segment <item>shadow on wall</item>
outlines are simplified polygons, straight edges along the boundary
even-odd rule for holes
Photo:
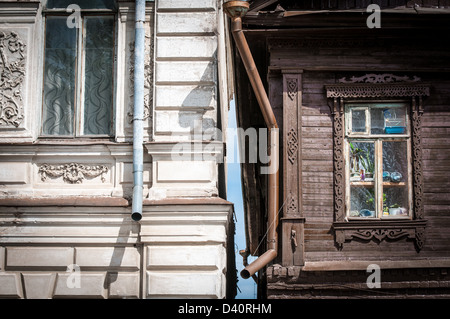
[[[191,139],[196,140],[216,140],[221,137],[217,133],[217,124],[215,118],[220,116],[220,112],[218,112],[216,104],[217,98],[217,83],[216,85],[217,73],[216,52],[214,52],[213,61],[210,61],[206,66],[200,78],[199,84],[194,87],[185,98],[180,106],[185,110],[179,111],[178,123],[181,128],[188,128],[191,135]]]
[[[139,250],[139,254],[142,256],[141,246],[136,247],[130,247],[130,244],[128,242],[131,234],[139,234],[140,230],[140,224],[124,218],[120,223],[120,226],[117,238],[108,268],[108,272],[103,285],[105,289],[109,289],[112,283],[118,280],[119,268],[122,267],[122,263],[125,253],[126,247],[133,248]]]

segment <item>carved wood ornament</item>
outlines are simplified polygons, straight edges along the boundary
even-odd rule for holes
[[[301,100],[302,78],[302,70],[286,70],[282,72],[283,94],[283,186],[284,193],[283,196],[283,212],[281,222],[282,251],[281,253],[283,265],[304,265],[304,220],[302,208],[301,189],[301,128]]]
[[[297,157],[298,143],[297,129],[291,128],[287,134],[287,155],[290,163],[293,165]]]
[[[426,225],[423,209],[423,183],[422,160],[421,131],[421,119],[423,112],[422,98],[430,94],[429,85],[420,82],[419,77],[398,76],[390,74],[368,74],[364,76],[339,79],[340,83],[325,86],[333,118],[334,180],[334,219],[333,227],[335,234],[335,241],[338,248],[342,249],[344,243],[353,239],[382,241],[387,240],[396,240],[407,237],[413,240],[418,251],[422,250],[424,243],[424,233]],[[374,221],[370,220],[346,221],[345,181],[344,148],[344,102],[349,99],[374,99],[372,98],[395,99],[407,99],[411,101],[412,152],[413,174],[413,205],[414,215],[412,220],[380,220]]]

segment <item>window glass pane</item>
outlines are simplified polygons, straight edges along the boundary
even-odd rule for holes
[[[406,112],[405,108],[393,107],[395,108],[387,108],[383,109],[384,125],[384,130],[386,134],[402,134],[406,133]]]
[[[374,181],[375,165],[374,155],[375,145],[373,142],[360,142],[350,141],[350,163],[349,167],[350,171],[350,217],[377,217],[376,210],[375,183]]]
[[[350,163],[349,167],[350,171],[350,181],[362,181],[369,182],[373,181],[375,170],[375,166],[374,151],[375,147],[373,142],[358,142],[352,141],[349,143],[350,147]]]
[[[71,4],[75,4],[79,6],[80,8],[85,9],[114,9],[115,5],[115,1],[113,0],[48,0],[47,3],[46,7],[49,9],[62,8],[66,8]]]
[[[364,110],[352,110],[352,114],[351,118],[352,122],[352,132],[366,132],[366,111]]]
[[[370,109],[371,127],[371,134],[384,134],[384,114],[383,112],[384,108],[372,108]]]
[[[62,17],[48,17],[46,24],[45,57],[44,78],[43,107],[43,134],[50,135],[73,135],[73,120],[75,104],[75,87],[76,65],[76,48],[77,28],[68,28],[66,24],[66,18]]]
[[[387,216],[408,215],[409,200],[408,193],[408,173],[407,150],[407,141],[396,142],[390,141],[384,141],[382,147],[383,145],[383,191],[385,198],[383,213],[383,216]]]
[[[376,205],[375,188],[372,186],[366,187],[362,185],[356,186],[351,186],[350,191],[350,217],[362,217],[373,218],[377,217],[376,210]]]
[[[85,64],[84,99],[84,134],[110,134],[113,99],[113,71],[114,49],[114,18],[105,16],[104,17],[86,18],[85,22],[86,26],[85,51]]]

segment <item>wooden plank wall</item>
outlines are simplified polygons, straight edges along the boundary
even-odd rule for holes
[[[450,66],[448,54],[435,47],[429,53],[425,46],[421,52],[401,51],[390,52],[379,49],[375,52],[368,49],[342,48],[335,50],[331,48],[321,49],[278,49],[271,52],[271,67],[279,68],[292,67],[305,67],[303,75],[301,144],[302,150],[302,208],[305,218],[305,261],[348,260],[372,260],[389,259],[396,260],[450,257],[450,80],[449,73],[436,71],[448,70]],[[428,221],[424,248],[418,254],[413,243],[404,239],[393,242],[383,241],[379,243],[374,241],[364,242],[355,240],[344,244],[342,251],[336,248],[332,229],[333,215],[333,165],[332,120],[325,93],[324,85],[336,83],[337,79],[346,76],[359,75],[373,72],[417,75],[425,82],[431,83],[431,96],[424,101],[425,111],[422,121],[422,129],[425,212],[425,217]],[[407,57],[414,57],[414,61],[420,57],[421,61],[417,64]],[[434,61],[438,60],[441,66],[440,70]],[[336,66],[337,70],[328,70],[331,66]],[[434,57],[429,62],[427,57]]]
[[[331,231],[331,225],[333,221],[333,158],[332,119],[323,86],[335,82],[335,75],[331,72],[311,72],[305,71],[303,75],[302,130],[301,134],[302,144],[302,172],[303,182],[302,187],[303,209],[306,220],[305,225],[305,261],[321,259],[326,255],[335,252],[334,237]]]
[[[432,81],[432,90],[430,98],[425,103],[425,111],[422,120],[422,130],[424,185],[424,206],[425,216],[429,221],[426,246],[427,252],[432,255],[450,256],[450,78],[448,74],[440,74],[437,76],[424,78],[428,81]]]
[[[412,1],[408,0],[347,0],[309,1],[301,1],[290,0],[286,1],[280,1],[282,6],[287,9],[317,10],[332,9],[346,9],[365,8],[372,3],[380,5],[381,8],[397,7],[401,6],[412,7],[416,5],[423,7],[442,7],[450,5],[450,1],[446,0],[416,0]]]

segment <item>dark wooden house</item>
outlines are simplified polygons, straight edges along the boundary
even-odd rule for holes
[[[331,1],[255,0],[242,18],[243,30],[280,129],[279,212],[277,216],[277,257],[257,272],[259,298],[329,298],[356,297],[387,298],[422,297],[450,297],[450,1],[435,0],[431,1]],[[257,257],[266,250],[268,178],[260,172],[261,163],[242,163],[242,174],[248,253]],[[236,98],[238,125],[244,129],[264,127],[265,123],[239,53],[235,49]],[[371,3],[378,4],[380,11],[368,7]]]

